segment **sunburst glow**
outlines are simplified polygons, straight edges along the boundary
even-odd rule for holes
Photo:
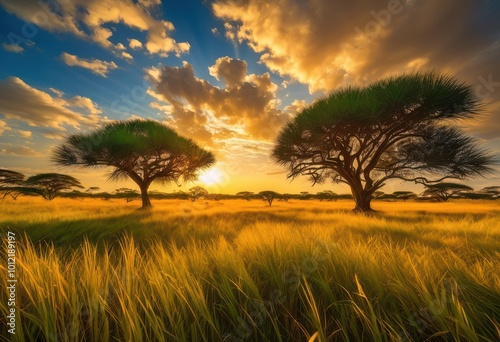
[[[221,182],[222,178],[222,173],[216,168],[211,168],[201,173],[199,177],[199,180],[208,186],[217,184]]]

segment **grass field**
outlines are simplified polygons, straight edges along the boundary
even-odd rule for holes
[[[307,201],[275,202],[271,208],[260,201],[156,201],[151,212],[138,211],[139,202],[68,199],[42,200],[37,197],[0,201],[0,227],[4,241],[8,230],[15,232],[17,240],[16,273],[18,281],[16,297],[18,312],[15,340],[24,341],[302,341],[499,341],[500,334],[500,201],[461,201],[446,203],[372,203],[377,212],[369,217],[351,213],[352,201],[327,202]],[[1,252],[2,285],[0,290],[1,334],[8,341],[5,320],[9,309],[7,305],[7,255],[5,240]]]

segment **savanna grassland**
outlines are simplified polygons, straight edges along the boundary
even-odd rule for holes
[[[78,199],[56,199],[51,201],[21,196],[17,201],[0,200],[0,227],[4,238],[9,230],[16,233],[17,254],[16,261],[18,321],[16,341],[309,341],[498,341],[500,332],[500,201],[456,201],[448,203],[374,202],[375,214],[368,216],[351,213],[352,201],[325,202],[293,200],[289,203],[276,202],[270,207],[258,200],[196,201],[155,200],[153,211],[137,211],[138,202],[126,203],[122,200]],[[1,251],[1,275],[7,275],[6,250],[4,246]],[[0,298],[8,298],[6,276],[2,276]],[[8,314],[7,300],[0,300],[1,320]],[[0,333],[7,340],[7,328],[3,321]]]

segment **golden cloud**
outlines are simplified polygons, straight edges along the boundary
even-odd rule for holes
[[[0,82],[0,112],[6,119],[14,119],[22,121],[31,126],[48,127],[56,129],[60,131],[64,131],[66,126],[70,126],[78,129],[82,126],[87,127],[94,127],[109,121],[107,117],[101,115],[101,110],[88,98],[80,96],[76,96],[71,98],[53,97],[49,94],[41,90],[32,87],[19,78],[15,77],[10,77]]]
[[[126,0],[121,1],[105,0],[45,1],[34,2],[28,1],[20,1],[0,0],[0,4],[10,13],[14,14],[24,21],[51,32],[71,33],[80,38],[93,41],[107,49],[116,52],[117,56],[130,59],[127,55],[121,53],[125,48],[123,43],[112,44],[111,39],[113,35],[112,30],[103,25],[116,24],[123,24],[133,29],[141,31],[147,31],[147,41],[145,45],[148,52],[166,56],[170,53],[180,54],[189,51],[189,44],[185,42],[178,43],[169,35],[174,29],[173,23],[163,20],[157,20],[150,14],[150,10],[161,3],[156,0],[144,0],[137,2]]]
[[[63,52],[60,57],[65,64],[69,66],[76,66],[90,70],[91,72],[95,74],[103,77],[107,77],[107,73],[111,70],[118,68],[118,66],[113,62],[108,62],[96,59],[86,59],[80,58],[75,55],[67,54],[69,53]]]
[[[214,65],[209,68],[210,73],[215,77],[222,80],[226,83],[226,88],[219,88],[202,79],[196,77],[191,64],[184,62],[182,67],[165,67],[161,69],[154,68],[146,70],[155,88],[147,92],[159,101],[151,103],[151,107],[161,110],[176,128],[181,132],[191,137],[213,145],[216,140],[219,144],[222,140],[237,136],[241,136],[263,140],[272,140],[289,117],[285,111],[276,108],[277,100],[276,95],[277,85],[272,82],[269,74],[265,73],[260,75],[246,74],[246,62],[222,56]]]
[[[286,0],[279,1],[253,0],[238,1],[226,0],[214,0],[211,7],[215,16],[223,20],[227,36],[231,41],[246,42],[250,48],[260,55],[260,61],[272,71],[308,86],[311,94],[317,91],[326,93],[346,84],[361,84],[392,75],[424,68],[450,73],[473,85],[485,103],[485,117],[480,134],[498,134],[498,125],[487,125],[496,121],[500,112],[500,45],[498,41],[498,23],[499,7],[492,1],[480,1],[468,0],[461,2],[459,7],[454,0],[435,1],[431,0],[398,0],[350,1],[312,0],[308,1]]]

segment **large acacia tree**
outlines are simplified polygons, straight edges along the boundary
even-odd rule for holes
[[[140,188],[143,208],[151,207],[151,203],[147,191],[152,182],[156,180],[166,183],[171,182],[178,183],[181,178],[185,181],[196,179],[198,171],[214,164],[215,158],[212,153],[201,148],[194,142],[177,134],[174,130],[158,122],[150,120],[132,120],[111,123],[102,128],[86,134],[77,134],[69,137],[65,143],[54,151],[53,159],[57,164],[66,166],[77,165],[88,167],[112,167],[111,179],[131,178]]]
[[[303,110],[280,131],[272,156],[277,162],[289,169],[288,178],[304,175],[309,176],[313,184],[328,180],[349,184],[356,203],[355,210],[363,212],[371,211],[370,202],[373,194],[390,179],[398,179],[426,184],[431,184],[449,178],[462,179],[483,174],[490,171],[488,165],[493,157],[478,147],[473,139],[467,136],[453,124],[473,117],[479,112],[480,104],[472,86],[461,82],[452,77],[431,72],[410,74],[384,79],[365,86],[343,88],[316,102]]]

